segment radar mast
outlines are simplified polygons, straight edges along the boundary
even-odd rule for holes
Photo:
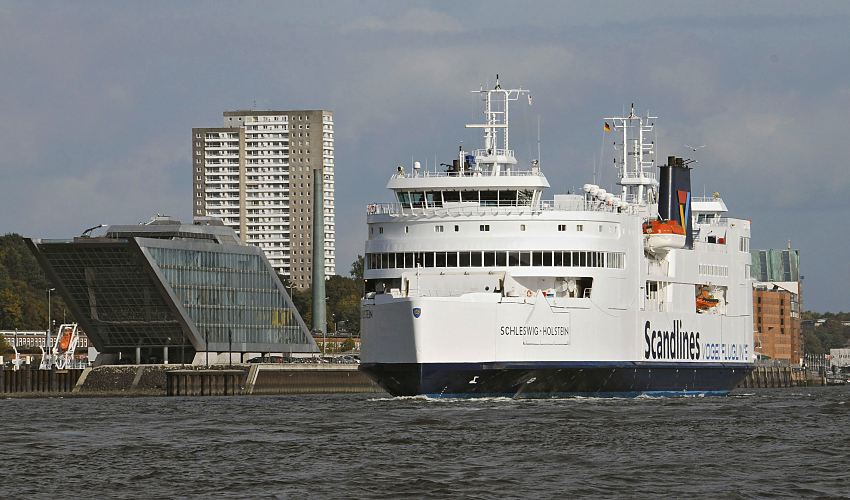
[[[657,176],[654,171],[656,156],[654,134],[654,122],[655,116],[640,117],[635,114],[634,104],[631,105],[630,113],[626,116],[605,117],[606,123],[611,120],[613,129],[621,133],[621,142],[617,144],[614,162],[618,170],[619,179],[618,183],[622,188],[622,200],[641,205],[655,202],[658,184]],[[630,130],[636,132],[636,137],[630,137]],[[647,140],[650,135],[654,136],[652,140]]]
[[[484,149],[474,150],[475,168],[488,174],[496,176],[505,174],[510,175],[511,168],[518,163],[513,152],[510,148],[509,137],[509,109],[511,101],[517,101],[521,95],[526,95],[530,106],[531,102],[530,90],[520,88],[502,89],[497,73],[495,88],[486,91],[482,86],[479,90],[475,90],[471,92],[483,95],[485,123],[477,124],[467,124],[465,128],[480,128],[484,130]],[[502,129],[502,136],[500,141],[499,134]]]

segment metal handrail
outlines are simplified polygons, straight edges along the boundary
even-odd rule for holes
[[[412,175],[408,173],[397,173],[392,176],[393,179],[406,178],[421,178],[444,177],[507,177],[516,176],[520,177],[529,176],[534,176],[545,177],[541,171],[536,169],[520,170],[514,168],[510,168],[510,173],[506,173],[504,169],[497,174],[490,170],[483,170],[472,168],[467,169],[462,172],[450,171],[421,171]]]

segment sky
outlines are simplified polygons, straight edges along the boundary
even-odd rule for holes
[[[480,121],[479,103],[469,91],[493,84],[498,72],[504,86],[531,89],[533,106],[515,106],[511,143],[522,163],[537,156],[537,126],[540,122],[541,164],[553,188],[547,196],[590,182],[596,168],[600,184],[611,189],[616,172],[599,158],[610,157],[601,135],[602,118],[624,112],[633,101],[638,111],[657,115],[659,159],[673,154],[698,160],[691,177],[696,194],[720,192],[734,217],[751,219],[753,249],[794,247],[800,249],[804,308],[817,311],[850,311],[850,193],[848,121],[850,103],[850,2],[699,2],[677,1],[633,2],[398,2],[394,1],[230,2],[0,2],[0,232],[47,238],[71,238],[92,225],[146,221],[157,212],[191,220],[191,127],[220,126],[225,109],[329,109],[335,113],[337,273],[345,275],[365,244],[365,205],[390,199],[385,183],[400,163],[451,160],[460,145],[480,148],[480,136],[463,125]],[[693,152],[685,144],[706,146]]]

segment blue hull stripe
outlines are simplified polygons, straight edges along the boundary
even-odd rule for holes
[[[544,398],[578,396],[632,397],[641,395],[664,396],[723,395],[732,390],[751,370],[753,365],[740,363],[670,363],[628,362],[501,362],[495,363],[386,364],[365,363],[359,368],[391,394],[398,396],[424,395],[447,398],[493,397]]]

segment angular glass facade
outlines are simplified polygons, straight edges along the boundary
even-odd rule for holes
[[[318,348],[278,277],[259,248],[241,244],[231,229],[220,226],[187,225],[169,219],[139,226],[111,226],[105,237],[75,239],[71,241],[27,240],[43,269],[64,299],[98,351],[133,356],[137,348],[154,350],[168,347],[173,358],[190,359],[197,352],[287,353],[292,352],[318,352]]]
[[[184,335],[179,315],[169,305],[169,301],[157,289],[155,277],[148,272],[141,257],[127,241],[116,241],[98,243],[82,242],[72,244],[55,242],[38,244],[40,261],[48,262],[52,282],[64,292],[63,297],[99,351],[106,352],[139,346],[151,346],[180,345]]]
[[[311,340],[279,287],[279,278],[268,269],[262,254],[244,254],[144,246],[144,249],[150,256],[182,306],[206,342],[213,344],[308,344]]]

